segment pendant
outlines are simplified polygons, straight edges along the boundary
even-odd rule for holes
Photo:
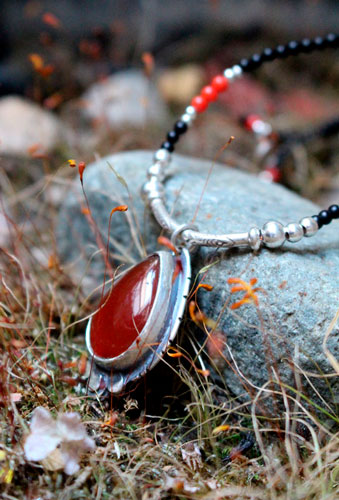
[[[155,253],[125,272],[117,279],[112,288],[103,298],[96,314],[89,320],[86,330],[86,343],[91,359],[88,387],[92,391],[102,393],[107,390],[113,393],[120,393],[128,382],[137,380],[158,363],[171,342],[175,337],[183,315],[191,280],[190,254],[184,247],[179,255],[166,251],[160,251]]]

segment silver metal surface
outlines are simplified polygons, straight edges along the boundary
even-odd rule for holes
[[[263,241],[265,246],[269,248],[276,248],[281,246],[285,241],[285,233],[283,225],[279,222],[275,221],[270,221],[265,223],[261,231]]]
[[[151,200],[164,197],[164,189],[163,185],[157,177],[153,176],[148,180],[148,181],[143,184],[141,193],[145,201],[151,201]]]
[[[296,242],[300,241],[303,237],[304,236],[304,232],[303,228],[301,224],[295,223],[289,223],[288,225],[284,227],[285,234],[288,241],[292,242]]]
[[[166,208],[162,200],[160,199],[155,199],[151,201],[151,209],[155,218],[160,226],[168,232],[172,233],[181,226],[171,217]]]
[[[175,337],[183,315],[191,280],[190,256],[188,250],[183,248],[180,257],[165,251],[156,252],[160,259],[160,271],[157,291],[152,310],[144,328],[135,342],[122,354],[114,358],[105,359],[94,355],[90,342],[90,335],[91,321],[88,322],[86,333],[86,342],[88,350],[94,362],[90,368],[89,387],[92,391],[101,393],[105,390],[115,393],[120,393],[128,382],[138,379],[159,362],[164,352]],[[176,259],[180,259],[180,272],[173,282]]]
[[[171,237],[171,242],[174,247],[177,247],[177,241],[184,231],[189,229],[194,230],[196,230],[196,227],[194,225],[190,224],[181,224],[177,229],[172,232]]]
[[[317,233],[318,229],[318,225],[314,218],[312,217],[305,217],[299,221],[304,230],[304,236],[306,237],[310,237]]]
[[[165,174],[164,167],[162,163],[157,161],[150,166],[147,172],[147,176],[149,180],[152,177],[157,177],[161,182],[164,180]]]
[[[161,148],[155,152],[154,157],[154,161],[156,162],[160,162],[163,166],[167,166],[167,165],[171,160],[171,155],[169,151],[163,148]]]
[[[260,249],[262,242],[262,237],[260,229],[256,227],[252,227],[254,228],[251,228],[248,234],[248,238],[249,246],[250,246],[252,250],[257,251]]]

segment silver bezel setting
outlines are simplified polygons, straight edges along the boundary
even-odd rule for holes
[[[175,267],[175,255],[169,252],[161,251],[154,253],[160,258],[160,265],[158,285],[153,307],[145,325],[138,338],[125,352],[114,358],[102,358],[94,354],[90,343],[91,318],[87,324],[86,333],[86,346],[94,363],[89,378],[89,388],[94,391],[109,389],[110,392],[117,393],[121,392],[128,382],[138,379],[159,362],[164,352],[176,335],[185,309],[186,299],[189,291],[191,275],[190,258],[188,250],[183,248],[179,256],[182,269],[172,286],[172,278]]]

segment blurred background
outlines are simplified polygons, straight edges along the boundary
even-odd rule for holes
[[[13,182],[20,189],[39,180],[42,172],[56,171],[70,157],[89,162],[99,155],[138,148],[155,149],[163,139],[168,129],[194,95],[213,75],[266,47],[337,31],[339,4],[334,0],[170,0],[57,0],[1,0],[0,28],[0,175],[3,188]],[[326,51],[272,63],[234,83],[229,91],[201,118],[179,147],[178,152],[213,159],[231,135],[235,136],[232,146],[220,156],[220,160],[263,176],[269,181],[277,181],[322,204],[338,201],[339,186],[338,173],[338,99],[339,65],[336,51]],[[272,135],[266,139],[250,132],[243,125],[248,114],[254,114],[272,128]]]

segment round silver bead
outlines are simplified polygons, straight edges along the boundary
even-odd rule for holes
[[[248,234],[248,241],[250,246],[252,250],[257,251],[259,250],[262,242],[260,229],[256,227],[252,227],[254,228],[251,228]]]
[[[296,242],[300,241],[303,237],[304,236],[304,232],[303,228],[301,224],[295,223],[289,223],[284,229],[286,236],[287,240],[291,242]]]
[[[141,194],[144,199],[150,201],[154,199],[161,198],[165,197],[164,196],[164,189],[163,185],[159,181],[157,177],[152,176],[142,187]]]
[[[268,221],[263,227],[261,232],[264,244],[269,248],[275,248],[280,247],[284,243],[285,239],[285,233],[283,225],[279,222],[275,221]]]
[[[161,181],[163,181],[165,176],[164,173],[164,166],[159,162],[155,162],[155,163],[151,165],[148,169],[147,174],[147,176],[149,179],[154,176],[155,177],[156,177]]]
[[[163,148],[160,149],[155,152],[155,153],[153,158],[155,162],[158,162],[162,164],[162,165],[166,165],[170,162],[171,158],[171,153],[167,150]]]
[[[236,78],[240,77],[242,74],[242,68],[238,65],[234,65],[232,68],[235,79]]]
[[[187,106],[185,110],[185,114],[187,114],[193,118],[193,119],[196,118],[197,114],[197,112],[195,108],[193,106],[189,105],[190,106]]]
[[[304,218],[300,220],[300,223],[303,228],[305,238],[306,237],[310,237],[317,233],[318,229],[318,225],[314,218],[310,217],[304,217]]]
[[[232,69],[230,68],[226,68],[224,72],[224,76],[230,81],[232,81],[234,78],[234,73]]]

